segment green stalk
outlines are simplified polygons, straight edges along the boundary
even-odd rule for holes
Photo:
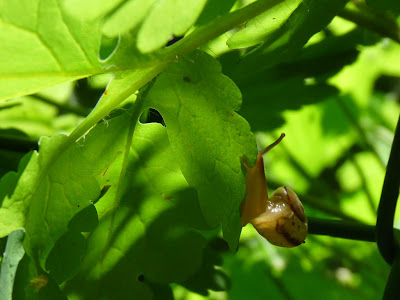
[[[386,262],[392,264],[397,251],[399,251],[399,246],[395,242],[393,226],[396,206],[399,194],[400,182],[400,115],[399,117],[389,158],[378,209],[378,214],[376,226],[376,238],[379,250]]]
[[[166,68],[169,64],[162,64],[150,68],[138,70],[137,74],[130,85],[126,87],[122,90],[118,91],[118,95],[116,95],[107,101],[103,99],[104,95],[100,99],[98,103],[91,113],[82,121],[68,137],[68,142],[73,143],[77,140],[89,130],[98,122],[101,120],[121,103],[130,96],[145,85],[146,83],[150,81]]]
[[[369,30],[374,32],[382,36],[390,38],[400,44],[400,28],[395,19],[390,16],[371,9],[371,8],[364,6],[360,6],[359,10],[351,8],[346,8],[341,11],[338,15],[339,16]]]
[[[383,300],[394,300],[399,298],[400,292],[400,287],[399,283],[400,275],[400,255],[398,254],[394,260],[392,266],[392,267],[385,289]]]
[[[130,150],[136,125],[139,121],[140,116],[143,110],[143,105],[145,101],[147,95],[155,81],[155,77],[145,88],[145,89],[138,94],[137,98],[132,107],[130,111],[131,115],[131,122],[125,145],[124,155],[120,174],[115,195],[112,214],[106,242],[101,262],[101,270],[103,270],[103,263],[105,258],[106,250],[110,247],[111,240],[113,233],[115,220],[119,206],[123,191],[123,186],[125,178],[126,170],[128,165]]]
[[[309,234],[324,235],[341,238],[355,240],[372,242],[376,242],[375,231],[375,226],[363,224],[364,223],[351,222],[339,220],[333,220],[314,218],[308,218]]]
[[[211,40],[251,19],[269,9],[282,2],[284,0],[258,0],[240,9],[226,15],[216,18],[212,21],[196,29],[191,33],[180,41],[167,48],[162,49],[158,54],[162,60],[167,60],[175,59],[177,55],[183,55],[188,53],[203,45]]]

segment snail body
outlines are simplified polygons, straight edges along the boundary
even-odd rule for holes
[[[265,238],[272,244],[283,247],[294,247],[303,244],[308,233],[308,221],[302,204],[295,192],[288,187],[279,187],[269,198],[267,184],[265,177],[263,160],[262,156],[278,144],[283,139],[284,135],[283,133],[280,138],[272,144],[263,150],[259,152],[255,166],[252,168],[245,166],[247,170],[246,179],[246,186],[247,190],[246,197],[241,207],[242,218],[242,226],[251,223],[261,236]]]

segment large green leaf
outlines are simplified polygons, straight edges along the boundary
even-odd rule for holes
[[[151,52],[165,45],[172,35],[181,36],[185,34],[188,29],[192,26],[200,15],[207,1],[205,0],[191,2],[189,7],[187,0],[166,0],[162,1],[158,1],[152,10],[148,14],[139,31],[137,45],[140,51],[145,52],[143,53]]]
[[[266,11],[246,23],[246,28],[233,35],[227,42],[228,46],[232,49],[243,48],[253,46],[262,42],[268,38],[274,31],[279,29],[282,25],[290,16],[293,11],[299,6],[302,1],[300,0],[287,0]]]
[[[234,5],[236,1],[234,0],[226,0],[216,1],[208,0],[207,3],[202,12],[196,23],[196,27],[207,23],[218,17],[227,13],[231,10]]]
[[[90,22],[83,22],[78,19],[71,18],[64,10],[60,2],[55,0],[35,1],[19,1],[17,6],[12,2],[1,0],[0,5],[1,9],[0,16],[0,42],[2,46],[0,50],[0,98],[3,99],[7,97],[31,93],[41,89],[64,81],[71,80],[93,73],[101,67],[98,58],[98,51],[101,38],[98,21]]]
[[[257,151],[254,137],[246,120],[239,116],[235,111],[239,110],[241,103],[241,95],[236,85],[228,78],[221,73],[221,66],[212,58],[201,51],[183,58],[158,77],[148,96],[147,106],[158,110],[164,118],[172,148],[180,158],[179,162],[183,174],[190,185],[198,190],[201,208],[209,223],[214,226],[221,224],[225,237],[232,249],[236,249],[241,228],[240,223],[240,205],[244,198],[246,190],[242,165],[244,161],[251,165],[255,160]]]
[[[100,192],[100,188],[96,176],[114,160],[116,153],[121,152],[121,144],[110,142],[108,144],[96,139],[82,139],[84,147],[77,143],[67,143],[67,137],[63,135],[56,135],[51,138],[42,138],[39,144],[39,153],[34,152],[25,159],[30,161],[19,169],[20,174],[10,173],[2,178],[0,186],[7,187],[3,196],[0,211],[0,231],[3,236],[16,229],[25,228],[26,234],[24,245],[26,252],[38,263],[44,268],[47,257],[57,240],[66,233],[70,225],[69,223],[73,216],[96,200]],[[119,128],[113,133],[121,136],[126,135],[126,128]],[[100,131],[108,126],[103,122],[96,130]]]
[[[100,60],[99,53],[102,42],[101,22],[100,15],[90,19],[82,17],[80,13],[86,14],[85,5],[79,5],[71,6],[70,2],[51,0],[20,1],[18,5],[5,0],[0,0],[0,25],[0,73],[0,99],[32,93],[61,82],[69,81],[95,74],[107,72],[111,68],[125,68],[149,63],[153,58],[141,55],[135,46],[136,42],[135,38],[129,33],[121,36],[114,50],[106,60]]]
[[[197,231],[211,229],[206,223],[200,209],[196,191],[189,187],[179,168],[179,159],[171,149],[165,127],[159,124],[138,124],[135,131],[128,155],[128,162],[122,184],[119,183],[124,160],[122,156],[117,158],[104,174],[104,178],[111,187],[104,197],[95,204],[101,218],[98,226],[88,239],[88,252],[83,262],[81,271],[77,278],[66,285],[66,291],[72,295],[70,299],[85,299],[94,295],[100,299],[118,298],[126,299],[134,296],[143,299],[149,299],[161,290],[165,291],[155,299],[167,299],[168,291],[168,283],[185,281],[203,268],[203,253],[208,241]],[[109,128],[132,125],[128,113],[124,115],[108,120]],[[120,201],[116,203],[117,195],[121,195]],[[126,278],[121,285],[120,276]],[[93,130],[89,135],[98,136]]]
[[[248,74],[246,70],[251,70],[256,71],[278,63],[296,55],[314,34],[322,30],[337,14],[345,5],[349,1],[345,0],[336,1],[324,0],[321,1],[307,0],[301,3],[291,15],[287,21],[277,30],[267,37],[264,43],[244,57],[240,63],[240,67],[247,68],[237,71],[243,73],[242,75]]]
[[[56,282],[44,271],[37,267],[37,264],[26,254],[19,263],[14,285],[12,297],[13,300],[23,300],[27,299],[34,300],[67,300],[66,296],[61,291]]]
[[[159,0],[149,0],[145,1],[137,0],[118,1],[96,0],[88,0],[84,1],[74,0],[67,0],[66,5],[72,13],[82,19],[90,20],[103,18],[102,32],[109,37],[118,37],[118,35],[135,30],[139,32],[137,43],[140,50],[144,52],[150,52],[164,46],[173,35],[180,36],[184,34],[195,22],[199,16],[208,0],[197,1],[193,2],[170,0],[163,1]]]

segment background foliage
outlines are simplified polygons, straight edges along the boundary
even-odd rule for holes
[[[248,226],[241,230],[239,208],[245,194],[243,163],[253,164],[258,150],[271,142],[282,132],[287,133],[284,141],[266,157],[265,163],[270,190],[284,184],[293,188],[303,202],[308,216],[374,225],[387,161],[399,112],[400,52],[397,18],[400,8],[396,1],[318,1],[314,0],[202,1],[92,1],[60,0],[14,1],[0,0],[0,222],[1,246],[0,299],[203,299],[376,299],[382,296],[390,269],[379,253],[375,243],[310,235],[306,244],[294,249],[278,249],[262,239]]]

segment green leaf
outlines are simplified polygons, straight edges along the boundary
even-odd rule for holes
[[[93,205],[89,205],[78,213],[73,218],[68,224],[69,230],[61,237],[58,240],[51,251],[46,261],[46,268],[49,272],[50,275],[59,285],[66,280],[71,278],[77,274],[80,268],[81,262],[87,246],[86,239],[81,233],[81,231],[90,232],[97,226],[98,220],[96,209]]]
[[[129,1],[125,1],[120,4],[116,7],[106,16],[103,28],[103,33],[108,36],[114,37],[120,34],[130,30],[134,30],[141,26],[144,20],[148,18],[153,14],[160,9],[156,7],[158,7],[162,1],[154,0],[143,1],[137,0],[133,0]],[[170,1],[167,3],[161,4],[161,6],[167,5],[171,8],[175,4]],[[162,14],[162,18],[170,17],[165,12]],[[161,47],[165,45],[165,43],[161,43]],[[171,34],[167,38],[168,41]],[[159,21],[161,20],[157,20],[156,25]],[[189,10],[191,8],[185,7]],[[153,24],[149,25],[150,28]],[[104,1],[106,3],[110,1]],[[98,6],[97,2],[95,6]]]
[[[104,22],[102,30],[105,35],[111,37],[117,37],[119,34],[123,34],[130,30],[133,30],[140,26],[143,21],[150,12],[157,2],[157,0],[139,1],[141,0],[119,1],[113,1],[111,2],[106,0],[104,1],[85,1],[90,3],[90,10],[93,6],[98,13],[99,14],[104,15]],[[70,1],[73,6],[80,5],[81,1],[73,0],[75,1]],[[108,8],[107,12],[104,8]]]
[[[136,91],[143,87],[146,83],[150,81],[162,71],[166,68],[167,64],[160,64],[147,68],[116,72],[114,77],[108,84],[105,91],[94,109],[70,135],[71,140],[79,139],[83,135],[89,130],[98,122],[102,120],[108,114],[125,100],[132,96]]]
[[[207,23],[218,17],[228,13],[232,8],[236,1],[234,0],[224,0],[216,1],[208,0],[207,3],[202,12],[196,23],[196,27]]]
[[[142,50],[150,39],[152,44],[158,44],[153,50],[164,46],[168,41],[172,34],[183,35],[196,20],[208,0],[204,0],[188,3],[184,1],[174,1],[168,0],[164,1],[156,0],[140,1],[142,0],[114,1],[101,0],[99,1],[88,0],[83,2],[78,0],[69,0],[65,3],[73,15],[85,20],[103,19],[102,32],[109,37],[117,37],[122,34],[139,29],[143,31],[143,36],[139,39],[138,43],[143,45],[138,47]],[[185,10],[185,14],[180,13]],[[151,49],[146,52],[151,52]]]
[[[16,230],[9,235],[7,241],[5,252],[3,258],[1,262],[0,277],[0,298],[4,300],[11,300],[14,282],[15,277],[18,265],[23,256],[25,252],[23,248],[22,244],[24,237],[24,230]]]
[[[36,264],[29,256],[25,254],[19,264],[16,276],[12,297],[13,300],[24,300],[28,299],[33,300],[67,300],[66,296],[62,293],[59,287],[52,277],[39,268],[38,268]]]
[[[282,2],[247,22],[246,28],[238,32],[228,39],[227,44],[231,49],[244,48],[252,46],[262,42],[267,39],[270,34],[279,29],[282,25],[289,17],[295,9],[299,6],[302,1],[300,0],[287,0]]]
[[[99,53],[102,41],[101,22],[100,16],[96,15],[90,19],[82,17],[82,13],[87,14],[86,5],[73,6],[74,3],[54,0],[36,1],[21,1],[18,6],[10,2],[2,0],[0,4],[1,9],[0,16],[0,42],[3,46],[0,50],[0,100],[36,92],[42,89],[62,82],[74,80],[94,74],[107,72],[111,68],[131,68],[140,65],[149,64],[156,60],[149,56],[141,55],[136,47],[136,39],[129,33],[122,35],[114,50],[106,60],[100,60]],[[24,18],[19,17],[24,14]]]
[[[151,123],[145,125],[137,124],[130,149],[129,160],[122,185],[118,185],[122,164],[122,157],[117,158],[104,175],[104,179],[112,186],[101,200],[95,204],[101,218],[99,224],[88,240],[88,251],[83,262],[81,271],[77,278],[69,283],[66,288],[67,293],[78,294],[80,300],[95,294],[101,299],[137,297],[141,299],[148,299],[168,283],[183,281],[193,274],[201,267],[203,252],[207,241],[197,230],[210,230],[206,223],[200,209],[196,192],[190,188],[179,169],[178,158],[171,149],[165,127],[159,124]],[[129,115],[125,114],[108,120],[109,128],[125,126],[131,126]],[[116,210],[112,211],[116,204],[115,200],[119,192],[121,199]],[[98,285],[92,285],[93,280],[99,280]],[[120,276],[126,279],[121,285]]]
[[[204,252],[203,259],[203,266],[192,276],[185,281],[179,283],[184,287],[192,291],[205,296],[209,294],[208,290],[221,291],[225,291],[230,289],[231,285],[230,279],[221,269],[217,269],[214,265],[222,265],[222,257],[220,256],[221,252],[218,248],[220,245],[220,238],[212,239],[208,244]],[[227,248],[228,246],[225,241],[222,240],[223,246]]]
[[[20,1],[18,5],[4,0],[0,2],[1,9],[0,18],[0,42],[3,46],[0,50],[0,99],[34,92],[51,85],[83,77],[99,69],[98,51],[101,38],[98,21],[88,22],[73,18],[64,11],[61,2],[53,0]]]
[[[153,9],[149,12],[138,33],[138,38],[137,45],[139,50],[144,53],[151,52],[165,45],[172,35],[181,36],[185,34],[190,27],[194,24],[201,13],[207,1],[208,0],[200,0],[188,3],[186,0],[165,0],[163,1],[159,1],[155,4]]]
[[[21,131],[26,136],[37,141],[43,135],[49,136],[55,133],[53,122],[57,117],[57,109],[32,97],[20,97],[17,101],[13,101],[16,105],[6,110],[0,110],[0,121],[2,125],[2,128],[7,128]],[[7,136],[10,132],[6,132],[2,131],[3,135]],[[14,136],[18,136],[15,133]]]
[[[115,128],[116,131],[107,136],[111,139],[107,144],[105,139],[94,139],[89,136],[81,141],[83,146],[79,143],[67,143],[67,137],[62,135],[56,135],[51,138],[41,138],[39,152],[33,152],[24,170],[20,170],[19,179],[15,174],[7,175],[2,180],[1,184],[18,180],[15,189],[5,194],[0,209],[0,231],[2,236],[7,235],[10,231],[20,228],[25,228],[26,232],[24,247],[31,257],[44,268],[48,254],[58,239],[67,232],[71,220],[76,214],[96,200],[101,191],[98,183],[102,184],[100,173],[106,169],[109,165],[122,150],[121,145],[112,141],[114,136],[118,134],[122,137],[127,134],[126,128]],[[102,132],[107,127],[107,123],[100,123],[95,132]],[[84,231],[86,226],[81,226],[80,231]]]
[[[149,100],[146,105],[159,111],[165,120],[170,141],[175,153],[180,158],[179,162],[183,174],[190,185],[198,190],[201,208],[210,225],[215,226],[221,223],[225,238],[232,249],[236,249],[241,228],[240,221],[240,205],[245,196],[246,190],[242,164],[244,160],[249,166],[254,162],[257,152],[255,140],[247,122],[235,112],[240,109],[241,101],[240,92],[235,84],[221,73],[221,68],[217,61],[201,51],[183,58],[158,77],[148,96]]]
[[[244,57],[240,64],[245,66],[248,69],[257,70],[261,68],[266,68],[296,55],[314,34],[318,32],[328,25],[329,23],[345,5],[349,1],[345,0],[334,1],[326,0],[318,1],[306,0],[299,5],[289,18],[279,29],[274,31],[262,45]]]
[[[206,4],[206,0],[197,1],[188,7],[187,2],[170,0],[160,1],[153,5],[151,11],[144,12],[149,3],[141,1],[138,5],[140,16],[147,15],[142,24],[137,24],[138,30],[129,30],[119,35],[117,39],[108,40],[106,36],[102,36],[102,17],[120,8],[121,2],[112,4],[106,3],[105,7],[91,13],[93,1],[86,2],[47,0],[23,1],[17,6],[5,0],[0,0],[0,42],[3,46],[0,50],[0,100],[33,93],[50,86],[60,83],[86,77],[91,75],[113,71],[156,67],[174,60],[178,54],[194,50],[203,43],[221,34],[259,12],[276,4],[265,1],[249,5],[233,14],[225,15],[220,19],[221,24],[207,24],[180,47],[160,49],[156,55],[147,53],[163,47],[173,35],[183,35],[194,25]],[[125,17],[133,7],[123,7],[122,12]],[[118,26],[118,22],[111,27]]]

